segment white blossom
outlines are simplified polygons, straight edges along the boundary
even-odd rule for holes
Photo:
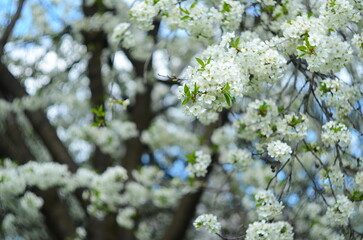
[[[274,218],[280,215],[283,208],[282,202],[278,202],[273,193],[269,191],[263,190],[258,190],[254,195],[256,203],[256,210],[260,219],[269,220]]]
[[[117,215],[116,220],[119,225],[128,229],[132,229],[134,225],[134,222],[133,217],[136,216],[136,209],[132,207],[126,207],[128,208],[121,209],[119,210]]]
[[[348,129],[344,124],[333,121],[330,121],[323,125],[323,130],[321,136],[323,143],[327,145],[332,147],[338,144],[342,147],[346,147],[350,144],[351,140],[351,135]]]
[[[344,195],[338,195],[336,201],[332,206],[328,207],[326,215],[325,215],[328,220],[329,218],[329,224],[335,226],[346,226],[348,223],[349,218],[352,214],[354,211],[354,206],[352,202]]]
[[[131,19],[143,30],[150,30],[154,28],[153,24],[152,23],[153,19],[158,13],[158,8],[153,5],[151,1],[139,1],[141,2],[136,2],[131,9],[130,12]]]
[[[191,160],[188,164],[187,169],[189,173],[189,176],[194,177],[202,177],[206,175],[207,173],[207,169],[211,162],[211,156],[203,151],[201,150],[194,153],[192,158],[191,159]]]
[[[317,90],[317,95],[323,100],[324,100],[327,106],[334,108],[334,114],[339,118],[344,118],[352,112],[353,108],[352,104],[359,98],[359,93],[357,89],[353,86],[349,85],[340,79],[336,78],[337,79],[326,79],[323,81],[319,82],[319,87]]]
[[[321,18],[324,24],[329,28],[334,29],[338,29],[344,27],[349,23],[347,22],[357,22],[361,19],[360,14],[349,1],[345,0],[325,0],[323,5],[320,8],[320,14],[319,18]]]
[[[267,144],[267,150],[269,155],[274,158],[278,161],[284,162],[288,160],[291,157],[292,151],[291,147],[287,144],[278,140],[277,141],[271,142]]]
[[[211,214],[204,214],[202,215],[201,215],[195,220],[193,224],[195,228],[202,228],[206,230],[211,233],[217,233],[219,232],[221,228],[221,224],[218,222],[217,217]]]
[[[219,159],[221,164],[232,164],[235,166],[240,167],[243,169],[247,169],[247,168],[252,160],[252,153],[245,149],[225,149],[227,150],[222,150],[222,153]]]
[[[255,222],[251,224],[250,223],[246,232],[246,240],[257,240],[255,239],[262,240],[293,240],[293,230],[290,224],[286,222],[281,222],[283,221],[268,223],[264,221],[259,221],[261,222]]]

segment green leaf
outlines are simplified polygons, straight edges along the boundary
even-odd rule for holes
[[[231,10],[231,5],[225,2],[223,4],[223,11],[222,9],[221,13],[230,12]]]
[[[205,65],[209,64],[211,62],[211,58],[210,56],[207,60],[206,64]]]
[[[228,82],[222,89],[223,92],[228,92],[230,90],[230,86]]]
[[[240,41],[240,37],[236,38],[236,40],[231,39],[230,43],[231,47],[236,48],[234,49],[238,49],[238,46]]]
[[[181,20],[185,20],[190,18],[190,16],[185,16],[180,19]]]
[[[335,132],[333,133],[337,133],[343,129],[343,126],[338,126],[340,127],[334,127],[330,129],[333,131]]]
[[[311,12],[307,15],[309,19],[310,18],[313,16],[313,12]]]
[[[270,106],[265,102],[263,102],[262,106],[261,104],[258,110],[258,113],[263,117],[265,117],[267,115],[267,111]]]
[[[334,88],[327,87],[326,83],[322,82],[320,82],[319,85],[320,85],[320,89],[318,89],[324,93],[328,93],[332,91],[333,89]]]
[[[288,10],[286,6],[285,5],[281,5],[282,11],[284,15],[288,15]]]
[[[200,87],[198,87],[195,81],[194,86],[193,95],[196,96],[198,94]]]
[[[199,58],[195,58],[198,63],[204,68],[206,64],[205,65],[204,61]]]
[[[274,20],[278,19],[278,18],[283,14],[279,13],[274,16],[273,17]]]
[[[105,112],[102,105],[101,105],[96,109],[97,108],[92,108],[91,110],[96,116],[101,118],[105,117]]]
[[[191,13],[188,11],[188,10],[181,7],[179,9],[184,13],[188,15]]]
[[[182,101],[182,105],[186,105],[191,99],[191,97],[187,97]]]
[[[184,92],[187,97],[189,97],[191,94],[188,86],[186,85],[184,85]]]
[[[235,46],[238,47],[240,41],[240,37],[238,37],[235,41]]]
[[[274,11],[274,6],[270,5],[268,6],[267,6],[264,8],[262,9],[265,11],[271,13]]]
[[[229,107],[231,107],[231,98],[229,94],[227,93],[222,94],[224,95],[226,102]]]
[[[198,2],[199,1],[195,1],[195,3],[194,1],[190,8],[193,9],[196,5]]]
[[[303,122],[303,118],[301,117],[297,118],[294,116],[293,116],[291,121],[288,123],[287,124],[292,127],[294,127],[299,124]]]
[[[281,113],[284,111],[284,106],[279,106],[278,108],[278,112]]]
[[[295,49],[302,51],[302,52],[306,52],[307,51],[307,47],[302,45],[303,46],[299,46]]]
[[[194,151],[192,154],[188,155],[186,155],[187,161],[187,163],[191,164],[195,164],[196,162],[196,154]]]

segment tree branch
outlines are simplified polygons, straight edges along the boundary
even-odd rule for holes
[[[63,143],[59,138],[54,127],[50,123],[44,112],[40,110],[31,111],[25,110],[26,115],[33,127],[35,131],[39,136],[50,153],[54,161],[62,164],[66,164],[71,172],[75,172],[77,170],[78,166],[73,160]],[[20,98],[28,95],[27,94],[23,86],[19,82],[12,74],[2,62],[0,62],[0,90],[5,98],[10,101],[16,98]]]
[[[2,56],[4,52],[4,48],[10,37],[17,21],[20,17],[21,13],[25,0],[19,0],[16,13],[14,14],[9,24],[6,28],[1,39],[0,40],[0,57]]]
[[[31,190],[44,200],[44,204],[41,209],[41,213],[43,214],[45,222],[50,239],[58,240],[69,239],[73,239],[75,234],[75,225],[73,220],[70,216],[68,210],[68,206],[60,199],[56,188],[45,190],[33,189]],[[26,144],[23,136],[20,131],[20,127],[17,122],[14,113],[9,113],[6,120],[6,127],[5,132],[0,132],[0,137],[5,140],[0,142],[0,156],[9,157],[19,164],[24,164],[33,159],[34,157]]]

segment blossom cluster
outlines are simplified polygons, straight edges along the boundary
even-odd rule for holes
[[[335,114],[339,119],[346,117],[353,109],[353,104],[359,97],[359,93],[357,89],[349,85],[340,79],[336,78],[337,79],[326,79],[323,81],[319,82],[319,87],[316,92],[321,99],[325,101],[326,105],[335,109]]]
[[[262,101],[258,99],[248,104],[246,112],[243,116],[235,121],[234,124],[239,137],[245,138],[247,139],[251,139],[255,138],[256,133],[261,136],[270,137],[277,129],[275,124],[278,116],[278,109],[275,103],[271,100],[267,99]]]
[[[176,6],[170,10],[170,13],[165,16],[165,21],[171,29],[184,29],[192,36],[201,39],[207,39],[217,34],[218,25],[226,31],[233,31],[237,29],[242,19],[242,15],[244,11],[244,7],[239,1],[231,0],[227,0],[219,2],[218,8],[212,7],[208,7],[195,1],[192,5]]]
[[[172,29],[183,29],[187,31],[190,35],[198,38],[207,39],[215,35],[215,30],[222,16],[215,7],[208,8],[206,5],[196,3],[188,7],[182,7],[176,6],[170,10],[170,12],[165,20],[168,25]]]
[[[319,10],[320,14],[319,18],[321,19],[324,25],[331,29],[340,29],[346,26],[350,22],[358,22],[361,16],[357,9],[355,9],[353,4],[347,0],[325,0]]]
[[[216,112],[220,112],[224,108],[230,107],[234,99],[243,95],[244,86],[248,80],[248,76],[244,69],[240,67],[236,59],[236,52],[232,49],[224,50],[224,43],[220,44],[222,45],[210,47],[204,54],[204,59],[197,58],[198,65],[194,67],[189,67],[186,74],[188,81],[183,84],[179,89],[179,95],[186,107],[186,111],[190,114],[198,118],[205,124],[216,121],[218,116]],[[225,35],[226,38],[230,39],[235,35]]]
[[[351,135],[347,127],[347,126],[342,123],[337,122],[333,121],[330,121],[325,124],[324,124],[322,128],[323,130],[321,136],[323,143],[327,145],[328,146],[334,146],[337,144],[342,147],[347,147],[350,143],[351,139]]]
[[[169,122],[165,120],[161,119],[157,119],[157,120],[153,122],[151,126],[147,130],[142,132],[141,138],[142,142],[146,143],[150,148],[154,150],[168,147],[173,146],[178,146],[182,148],[189,153],[195,151],[199,144],[198,136],[187,129]]]
[[[328,220],[329,218],[329,223],[334,226],[341,226],[339,225],[346,226],[348,223],[349,217],[351,216],[354,211],[354,206],[352,202],[344,195],[338,195],[336,201],[333,206],[328,207],[328,209],[326,215],[325,215]]]
[[[330,1],[325,1],[320,8],[320,16],[317,17],[306,14],[296,17],[294,20],[284,23],[281,27],[284,37],[290,41],[290,46],[286,49],[290,54],[292,53],[297,54],[299,58],[303,58],[307,61],[309,70],[323,73],[327,73],[331,71],[336,72],[352,60],[352,49],[349,43],[341,39],[335,32],[335,30],[346,26],[350,21],[357,22],[361,19],[359,12],[355,10],[349,1],[345,0],[332,0]]]
[[[274,31],[279,31],[282,23],[289,21],[293,19],[297,16],[301,15],[301,13],[305,11],[305,7],[302,2],[298,0],[294,1],[282,0],[283,1],[267,0],[259,0],[262,8],[261,19],[265,24],[268,24],[270,29]]]
[[[23,165],[15,167],[4,168],[0,169],[0,196],[15,196],[20,194],[24,192],[27,186],[32,187],[37,187],[40,189],[44,190],[55,186],[64,187],[69,183],[69,179],[71,175],[66,166],[52,162],[48,162],[40,163],[31,161]]]
[[[322,185],[325,189],[329,189],[332,187],[334,187],[336,189],[342,189],[344,186],[344,175],[339,169],[335,168],[330,168],[320,172],[320,178],[322,181]]]
[[[132,229],[134,226],[134,222],[133,217],[135,217],[137,213],[135,208],[131,207],[127,207],[119,210],[117,215],[116,220],[119,225],[128,229]]]
[[[306,136],[308,128],[308,121],[307,117],[303,114],[298,114],[293,113],[289,114],[286,114],[282,120],[277,122],[277,132],[283,136],[285,140],[294,141],[298,141],[304,139]]]
[[[264,221],[259,221],[261,222],[255,222],[251,224],[249,224],[246,234],[246,240],[257,240],[255,239],[264,240],[293,240],[293,230],[290,224],[286,222],[281,222],[283,221],[269,223]]]
[[[355,34],[352,39],[352,43],[353,47],[356,51],[358,53],[357,55],[362,58],[363,56],[363,32],[359,34]]]
[[[218,222],[217,217],[211,214],[204,214],[202,215],[201,215],[195,220],[193,224],[195,228],[203,228],[209,232],[212,233],[217,233],[219,232],[221,228],[221,224]]]
[[[280,110],[273,101],[269,99],[257,100],[248,104],[245,114],[243,115],[234,122],[234,127],[239,137],[250,140],[256,138],[256,136],[265,139],[283,139],[291,142],[295,142],[301,140],[306,137],[308,126],[308,118],[303,114],[290,113],[283,115]]]
[[[77,187],[85,187],[89,189],[89,191],[84,191],[82,198],[89,200],[91,204],[87,206],[87,211],[92,215],[100,219],[101,219],[106,215],[105,208],[109,211],[115,211],[122,202],[122,198],[120,196],[120,190],[124,188],[124,183],[128,178],[127,173],[125,169],[119,166],[109,167],[103,174],[99,175],[91,171],[86,169],[82,169],[78,170],[75,176]]]
[[[129,15],[130,13],[131,19],[134,23],[135,23],[143,30],[150,30],[154,28],[153,23],[153,18],[157,16],[159,13],[159,11],[164,12],[168,11],[168,10],[176,4],[176,1],[172,0],[161,0],[153,1],[147,0],[145,1],[140,1],[135,3],[130,10]]]
[[[191,155],[189,155],[188,164],[186,169],[188,170],[190,178],[191,177],[202,177],[206,175],[207,173],[207,169],[211,163],[211,156],[203,151],[201,150],[196,152]]]
[[[240,23],[242,19],[242,15],[244,11],[244,7],[241,3],[240,1],[230,0],[225,0],[220,2],[219,6],[219,10],[222,15],[222,19],[221,24],[225,31],[230,32],[234,31],[238,28]]]
[[[274,158],[278,161],[285,162],[291,157],[292,151],[291,147],[287,144],[278,140],[276,141],[274,141],[267,144],[267,150],[269,155]]]
[[[258,190],[255,194],[254,196],[256,203],[256,207],[259,218],[259,219],[264,220],[270,220],[280,215],[283,208],[282,202],[278,202],[274,195],[271,191],[262,190]]]
[[[216,121],[218,112],[225,108],[231,107],[232,103],[238,98],[243,97],[243,93],[255,91],[257,86],[263,83],[271,83],[275,82],[281,78],[285,70],[285,61],[284,57],[280,55],[278,51],[273,49],[264,42],[257,38],[249,41],[241,41],[241,37],[235,38],[234,33],[226,33],[219,44],[208,47],[202,54],[202,58],[196,58],[198,65],[195,67],[189,67],[186,72],[187,81],[179,89],[179,96],[186,107],[186,111],[206,124]],[[256,61],[251,61],[251,59],[256,59]]]
[[[214,130],[211,139],[212,143],[219,146],[220,147],[227,147],[232,144],[235,140],[236,139],[235,132],[232,126],[230,125],[225,125],[222,127],[218,128]]]
[[[246,169],[249,165],[252,160],[252,156],[251,152],[245,149],[240,149],[236,148],[238,149],[222,149],[221,152],[222,153],[219,159],[221,164],[233,164],[233,166],[240,167],[243,169]]]
[[[134,122],[126,121],[114,120],[109,122],[107,126],[104,127],[84,126],[83,127],[75,126],[69,129],[69,132],[72,137],[79,138],[85,141],[91,142],[96,144],[104,153],[108,153],[112,156],[120,156],[122,152],[120,149],[121,142],[134,137],[138,136],[138,131]]]

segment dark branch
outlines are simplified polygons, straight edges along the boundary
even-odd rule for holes
[[[13,16],[9,24],[6,28],[0,41],[0,58],[3,54],[4,50],[4,48],[10,37],[17,21],[19,19],[25,0],[19,0],[17,10],[15,14]]]
[[[39,110],[32,111],[26,110],[25,113],[27,117],[32,125],[35,131],[39,136],[48,150],[54,160],[55,161],[62,164],[66,164],[71,172],[75,172],[78,167],[67,150],[63,143],[59,138],[57,134],[56,130],[51,124],[43,111]],[[0,90],[5,98],[10,101],[16,98],[20,98],[28,95],[23,86],[19,82],[12,74],[2,62],[0,62]]]

